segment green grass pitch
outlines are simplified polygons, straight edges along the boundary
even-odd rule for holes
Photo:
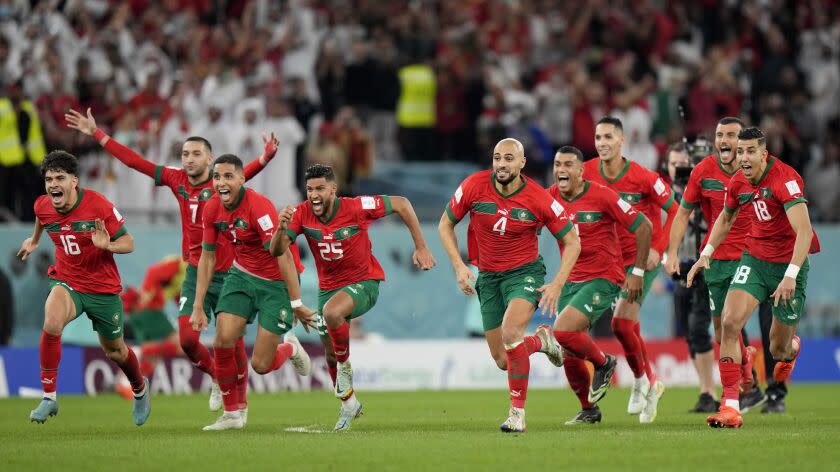
[[[625,414],[629,390],[615,389],[601,403],[605,421],[597,425],[563,426],[563,422],[578,412],[578,405],[570,390],[531,390],[527,403],[527,433],[511,435],[500,433],[497,426],[506,418],[508,403],[506,391],[475,391],[388,393],[360,392],[365,411],[347,434],[330,433],[337,417],[338,402],[327,392],[250,395],[249,423],[243,431],[203,432],[200,428],[214,421],[216,414],[208,411],[206,396],[152,397],[152,417],[142,428],[132,425],[130,403],[112,394],[98,397],[59,397],[60,414],[41,425],[29,422],[28,414],[39,400],[0,399],[0,470],[72,471],[79,470],[209,471],[214,470],[332,470],[336,471],[419,470],[512,470],[517,472],[559,470],[588,471],[672,471],[705,470],[806,472],[840,469],[840,385],[793,385],[787,401],[788,414],[764,415],[756,411],[745,415],[745,427],[739,430],[713,430],[705,425],[705,415],[685,413],[696,399],[696,389],[668,389],[662,399],[655,425],[639,425],[637,417]],[[290,432],[286,428],[301,428],[324,433]]]

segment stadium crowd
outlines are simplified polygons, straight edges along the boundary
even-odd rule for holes
[[[814,221],[840,221],[840,137],[835,133],[840,113],[840,5],[830,1],[586,1],[433,1],[181,0],[116,2],[104,0],[0,0],[0,210],[0,219],[32,219],[32,200],[43,190],[36,170],[45,150],[64,149],[83,157],[86,184],[102,189],[130,214],[176,212],[171,199],[156,195],[146,179],[112,165],[96,142],[64,126],[66,109],[91,109],[102,129],[157,163],[177,163],[182,139],[193,134],[209,138],[215,154],[234,153],[250,161],[262,152],[261,132],[273,131],[281,141],[277,159],[251,185],[281,206],[298,202],[299,169],[313,162],[333,165],[340,188],[371,173],[377,162],[392,160],[461,160],[485,164],[492,145],[507,135],[523,141],[529,160],[527,172],[542,179],[558,146],[570,143],[594,157],[594,126],[599,117],[610,114],[624,121],[626,155],[650,169],[661,170],[665,148],[683,137],[709,136],[720,116],[739,116],[763,129],[768,137],[768,149],[803,175]],[[24,151],[25,159],[16,158],[15,146]],[[685,120],[679,118],[678,105],[684,106]]]

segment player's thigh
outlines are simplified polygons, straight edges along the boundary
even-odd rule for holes
[[[479,272],[475,287],[479,302],[483,328],[485,332],[497,329],[501,326],[505,311],[505,301],[502,293],[499,276],[492,273]]]
[[[536,305],[530,300],[519,298],[514,298],[508,304],[503,319],[501,327],[502,339],[503,343],[510,344],[517,342],[522,341],[526,329],[533,315]]]
[[[216,336],[214,342],[214,347],[218,347],[227,348],[234,347],[236,342],[241,335],[245,328],[247,323],[247,319],[240,315],[221,311],[217,314],[216,331]]]
[[[580,330],[585,330],[596,323],[605,311],[614,306],[621,290],[619,286],[613,282],[606,279],[598,278],[592,280],[576,283],[567,283],[562,292],[558,304],[558,309],[561,313],[557,320],[561,322],[562,313],[571,308],[587,320],[585,325],[580,324],[581,320],[577,317],[571,319],[577,320],[574,324],[580,326]]]
[[[752,293],[739,289],[730,289],[726,298],[720,323],[721,329],[721,337],[730,338],[737,338],[746,322],[749,317],[758,305],[759,302]]]
[[[275,281],[259,280],[255,282],[255,307],[259,314],[259,326],[269,332],[279,336],[283,335],[293,328],[294,316],[291,306],[291,302],[285,282],[281,281]]]
[[[255,319],[257,311],[256,302],[256,289],[253,281],[254,277],[238,272],[231,272],[225,279],[216,308],[217,342],[221,341],[226,345],[220,347],[228,347],[226,344],[232,340],[226,336],[220,339],[218,326],[221,313],[241,317],[244,321],[241,325],[249,324]],[[233,343],[241,335],[242,330],[233,334]]]
[[[354,302],[354,306],[349,318],[352,319],[363,315],[372,309],[378,299],[380,282],[376,280],[367,280],[356,283],[343,287],[341,291],[350,295]]]
[[[726,297],[734,275],[737,271],[740,264],[740,260],[718,260],[712,259],[710,262],[710,269],[704,270],[703,274],[709,297],[709,306],[713,317],[719,317],[722,312]]]
[[[57,282],[51,283],[52,287],[45,303],[44,331],[54,335],[60,335],[65,326],[82,312],[82,305],[80,300],[73,296],[76,292],[69,288],[66,284]]]
[[[346,319],[350,318],[357,303],[350,294],[342,289],[339,289],[334,291],[325,303],[320,311],[327,325],[336,328],[342,325]]]
[[[485,331],[485,337],[491,356],[496,361],[498,368],[505,370],[506,368],[506,353],[503,341],[502,343],[501,326],[493,329]]]
[[[79,293],[80,297],[83,303],[83,308],[85,313],[92,322],[93,327],[101,337],[112,339],[122,338],[123,334],[123,306],[121,298],[115,294],[93,294]]]

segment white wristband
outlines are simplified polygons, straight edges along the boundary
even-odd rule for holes
[[[708,244],[706,244],[706,245],[703,249],[700,254],[702,256],[711,257],[711,256],[715,250],[715,249],[712,245]]]
[[[631,272],[631,274],[637,276],[641,276],[643,277],[645,272],[644,269],[636,266],[634,266]]]
[[[790,263],[792,264],[789,264],[784,275],[785,277],[789,277],[793,279],[796,279],[798,274],[800,270],[800,266]]]
[[[300,299],[294,299],[296,300],[291,300],[291,307],[294,309],[303,306],[302,300]]]

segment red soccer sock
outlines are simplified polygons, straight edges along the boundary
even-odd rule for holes
[[[731,402],[738,403],[739,399],[739,385],[741,377],[741,366],[733,362],[728,358],[719,360],[719,366],[721,383],[723,388],[722,403],[728,406],[733,406]]]
[[[596,367],[600,367],[606,362],[606,358],[601,350],[587,333],[583,331],[554,331],[555,338],[562,347],[579,358],[591,361]]]
[[[178,344],[170,340],[165,340],[160,343],[161,356],[166,357],[175,357],[179,355],[180,351]]]
[[[282,343],[277,347],[275,357],[269,370],[269,372],[279,369],[288,359],[292,355],[293,351],[293,346],[288,343]]]
[[[143,376],[150,377],[153,373],[155,369],[156,365],[145,357],[145,356],[141,354],[140,363],[140,371]]]
[[[530,366],[529,355],[524,342],[511,349],[506,349],[508,368],[508,380],[512,407],[524,408],[527,395],[528,381]]]
[[[61,335],[52,335],[43,330],[40,342],[40,353],[41,381],[44,394],[53,394],[56,392],[58,369],[61,357]]]
[[[634,374],[634,377],[638,378],[645,374],[645,370],[644,361],[642,355],[642,349],[640,345],[638,336],[636,335],[634,326],[635,321],[627,319],[613,318],[611,323],[613,331],[616,337],[621,344],[625,353],[626,360]]]
[[[184,352],[197,368],[211,376],[215,381],[215,371],[214,361],[209,351],[204,345],[200,343],[200,333],[193,330],[189,322],[189,317],[182,316],[178,318],[179,324],[179,338],[181,346]]]
[[[584,360],[577,357],[566,356],[564,360],[564,367],[570,387],[578,398],[581,405],[582,409],[589,409],[594,405],[588,401],[589,390],[591,383],[591,379],[589,370]]]
[[[638,339],[639,344],[641,347],[642,358],[644,363],[645,372],[652,387],[656,379],[655,375],[652,370],[652,366],[650,360],[647,355],[646,344],[644,340],[641,335],[639,322],[635,322],[634,331]]]
[[[345,321],[340,327],[336,328],[327,327],[328,333],[333,345],[334,351],[338,362],[346,362],[349,358],[349,330],[350,332],[349,324]]]
[[[145,386],[145,381],[136,355],[132,349],[128,347],[128,355],[123,362],[115,362],[123,372],[131,384],[132,390],[135,394],[141,394]]]
[[[524,336],[524,343],[526,347],[528,355],[538,352],[542,349],[542,343],[540,339],[536,335]]]
[[[235,352],[236,348],[228,348],[218,347],[214,349],[215,358],[216,378],[218,382],[222,396],[225,411],[239,411],[239,397],[237,387],[237,369],[235,357]]]
[[[333,387],[335,387],[336,383],[337,373],[337,366],[328,364],[327,367],[330,377],[331,378]]]
[[[237,370],[237,378],[236,385],[239,405],[239,409],[247,408],[247,392],[249,369],[249,365],[248,358],[244,343],[244,339],[240,336],[235,346],[235,358]]]

